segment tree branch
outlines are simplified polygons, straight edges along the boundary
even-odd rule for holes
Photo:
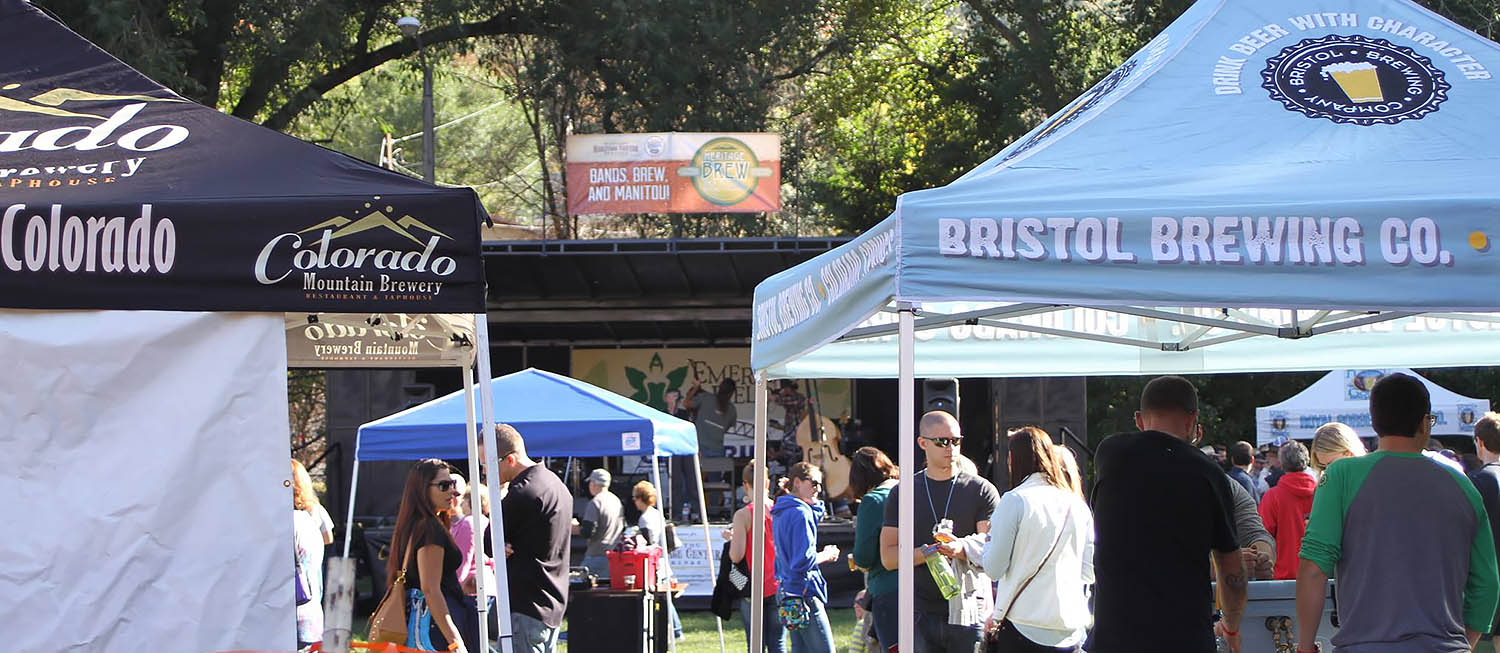
[[[430,46],[481,36],[536,33],[536,23],[519,14],[509,13],[493,16],[485,21],[441,26],[420,34],[418,39],[403,39],[374,50],[355,55],[341,65],[314,78],[273,111],[263,126],[280,131],[284,130],[296,116],[331,90],[361,74],[385,63],[411,54],[417,50],[417,41]],[[251,120],[260,111],[237,107],[233,115]]]
[[[241,9],[239,0],[210,0],[204,4],[202,12],[208,24],[194,30],[187,36],[194,49],[187,62],[186,74],[203,88],[201,97],[195,99],[206,106],[214,107],[218,104],[224,72],[225,50]]]
[[[763,78],[756,86],[766,88],[778,82],[796,78],[812,72],[818,64],[824,59],[838,51],[847,43],[843,37],[839,37],[832,40],[819,51],[815,53],[800,65],[788,71]]]
[[[983,0],[965,0],[966,4],[976,13],[984,24],[995,30],[1008,42],[1015,48],[1019,50],[1024,48],[1025,44],[1019,33],[1008,25],[986,6]]]
[[[293,63],[302,56],[317,39],[324,24],[312,18],[325,8],[321,4],[307,8],[291,20],[297,27],[269,56],[260,58],[256,63],[231,113],[247,120],[259,113],[269,99],[273,89],[286,79]]]

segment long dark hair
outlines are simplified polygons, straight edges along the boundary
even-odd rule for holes
[[[388,588],[394,581],[405,562],[407,544],[415,542],[419,548],[433,532],[447,536],[451,518],[445,507],[441,511],[430,501],[428,489],[440,470],[452,470],[448,464],[439,459],[426,459],[414,463],[408,472],[396,523],[389,548],[386,568]]]
[[[1061,489],[1072,491],[1072,487],[1069,483],[1060,464],[1050,436],[1040,428],[1033,426],[1024,426],[1009,432],[1009,474],[1012,488],[1017,487],[1033,473],[1041,473],[1048,484]]]
[[[727,414],[730,404],[736,389],[736,385],[732,378],[724,377],[717,390],[716,395],[718,412],[721,414]]]
[[[861,497],[885,481],[899,476],[899,469],[883,451],[871,446],[865,446],[856,450],[851,456],[851,468],[849,482],[852,496]]]

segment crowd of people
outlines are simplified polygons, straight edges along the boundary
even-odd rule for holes
[[[1487,413],[1473,426],[1477,457],[1468,477],[1428,447],[1433,421],[1427,388],[1410,375],[1383,377],[1370,391],[1370,412],[1378,443],[1372,452],[1346,424],[1327,423],[1308,444],[1293,441],[1258,452],[1246,442],[1202,450],[1197,392],[1181,377],[1158,377],[1145,385],[1135,417],[1138,431],[1108,436],[1095,451],[1092,495],[1085,498],[1073,453],[1034,425],[1009,431],[1005,492],[981,475],[961,452],[964,437],[954,416],[937,410],[921,416],[916,442],[927,462],[904,487],[896,464],[879,449],[864,446],[851,454],[851,495],[858,498],[850,566],[864,572],[863,606],[880,651],[897,650],[899,614],[897,580],[903,532],[915,547],[915,649],[918,653],[992,651],[1239,651],[1250,579],[1296,581],[1297,652],[1316,652],[1329,578],[1337,585],[1340,625],[1330,644],[1340,651],[1408,650],[1445,651],[1489,650],[1500,598],[1495,542],[1500,539],[1500,414]],[[527,457],[522,436],[508,425],[496,426],[511,626],[517,651],[555,651],[566,602],[570,537],[588,538],[583,567],[607,575],[604,553],[623,538],[638,537],[641,547],[665,547],[667,522],[655,487],[642,480],[630,493],[640,518],[630,530],[606,470],[588,476],[590,498],[580,520],[571,518],[572,496],[557,475]],[[739,609],[745,632],[759,629],[765,652],[833,653],[835,637],[828,618],[828,589],[820,568],[841,558],[839,547],[818,544],[818,526],[825,513],[822,469],[803,461],[775,484],[751,463],[743,472],[745,503],[732,517],[715,594],[716,609]],[[488,531],[488,505],[477,515],[466,514],[465,481],[441,460],[423,460],[410,468],[390,549],[387,581],[404,581],[409,646],[429,650],[471,650],[478,638],[476,575],[481,575],[492,615],[496,589],[492,565],[480,570],[471,549],[472,533]],[[317,600],[301,600],[321,593],[321,545],[331,540],[332,524],[312,493],[305,469],[294,462],[299,645],[317,640],[323,627]],[[902,492],[914,492],[915,521],[902,530],[897,509]],[[752,496],[757,475],[774,495]],[[751,533],[760,530],[766,550],[753,551]],[[764,579],[761,596],[749,596],[755,574]],[[750,623],[753,603],[761,603],[764,620]],[[762,506],[763,523],[754,524],[754,502]]]
[[[1477,462],[1465,477],[1444,454],[1429,449],[1431,400],[1420,380],[1398,373],[1381,380],[1370,393],[1372,424],[1379,442],[1372,453],[1347,424],[1327,423],[1308,444],[1293,441],[1258,452],[1245,441],[1203,450],[1196,389],[1182,377],[1154,378],[1142,392],[1135,431],[1107,437],[1096,451],[1092,497],[1086,501],[1073,455],[1038,427],[1023,427],[1008,433],[1008,488],[1002,494],[961,455],[962,434],[954,417],[938,411],[922,416],[917,441],[927,460],[908,488],[897,483],[898,469],[881,451],[866,447],[852,453],[851,487],[859,499],[851,564],[865,571],[866,588],[856,603],[869,613],[879,650],[897,650],[897,568],[900,562],[899,495],[915,491],[914,565],[918,566],[914,602],[915,648],[919,653],[969,651],[1239,651],[1250,579],[1296,580],[1296,651],[1318,652],[1329,578],[1338,585],[1340,625],[1330,644],[1339,651],[1488,651],[1500,596],[1495,547],[1500,520],[1500,414],[1485,414],[1474,426]],[[799,464],[772,512],[774,588],[762,600],[775,603],[779,619],[761,624],[766,651],[833,652],[826,620],[826,586],[817,568],[837,558],[837,551],[817,547],[819,469]],[[748,529],[748,508],[736,520],[735,539]]]

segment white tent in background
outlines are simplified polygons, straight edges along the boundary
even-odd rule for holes
[[[1472,435],[1474,422],[1490,408],[1489,400],[1465,397],[1432,382],[1409,369],[1388,368],[1384,369],[1348,369],[1332,371],[1296,395],[1276,404],[1256,409],[1256,444],[1281,444],[1290,439],[1310,439],[1319,427],[1330,421],[1341,422],[1353,428],[1360,437],[1374,437],[1368,408],[1369,390],[1377,380],[1389,374],[1404,373],[1420,379],[1428,389],[1436,421],[1432,435]]]

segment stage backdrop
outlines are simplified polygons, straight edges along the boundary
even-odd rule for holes
[[[211,314],[164,312],[73,312],[0,310],[0,355],[8,369],[0,378],[0,455],[9,471],[0,475],[0,518],[12,541],[0,558],[0,594],[7,604],[0,616],[6,651],[209,651],[231,649],[291,650],[295,642],[291,501],[283,325],[281,314]]]
[[[744,348],[643,348],[639,349],[573,349],[571,369],[574,377],[670,413],[667,396],[674,389],[682,397],[696,384],[701,384],[704,391],[712,393],[724,377],[736,382],[735,403],[738,421],[726,434],[724,455],[739,458],[751,456],[753,444],[753,378],[749,365],[749,350]],[[819,399],[819,410],[831,418],[838,419],[850,416],[852,403],[851,385],[847,379],[821,379],[816,382],[816,392],[810,392],[811,385],[806,380],[797,380],[798,392]],[[772,430],[777,432],[786,412],[773,401],[771,407]]]

